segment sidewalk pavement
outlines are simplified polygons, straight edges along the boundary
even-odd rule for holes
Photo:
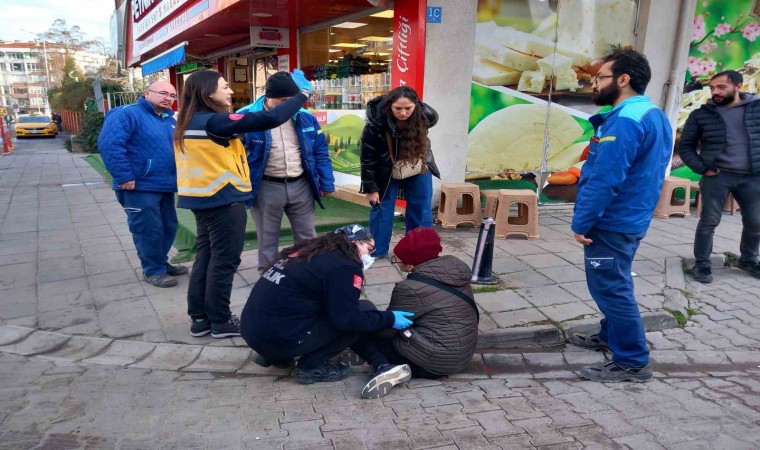
[[[216,347],[246,347],[241,338],[215,340],[209,337],[191,338],[185,300],[188,277],[180,276],[178,288],[161,289],[141,282],[141,271],[124,215],[111,190],[80,156],[65,152],[59,140],[45,141],[23,141],[19,151],[0,160],[0,323],[72,335],[162,343],[177,343]],[[563,333],[594,329],[600,315],[585,285],[582,250],[569,231],[570,213],[566,211],[549,211],[540,215],[540,240],[530,241],[518,239],[496,240],[492,269],[501,282],[496,292],[478,292],[475,299],[481,309],[479,350],[561,346],[565,342]],[[734,345],[750,348],[760,347],[760,332],[750,328],[760,320],[757,298],[759,281],[736,269],[716,270],[716,284],[703,285],[684,280],[680,257],[690,257],[696,218],[655,220],[634,261],[635,289],[653,345],[690,349],[684,336],[691,327],[715,337],[718,349]],[[393,286],[404,276],[385,259],[378,260],[368,272],[364,296],[381,308],[387,306]],[[233,285],[232,310],[239,314],[257,278],[256,252],[245,252]],[[477,229],[440,230],[445,254],[455,255],[471,265],[478,232]],[[715,239],[715,252],[737,251],[741,216],[726,215]],[[689,327],[680,330],[673,315],[664,309],[679,310],[685,316],[695,312]]]
[[[359,400],[358,395],[368,376],[360,372],[341,382],[301,386],[282,369],[260,367],[251,362],[252,352],[238,339],[189,338],[184,296],[188,278],[181,276],[179,288],[163,290],[141,283],[136,257],[123,213],[109,187],[79,156],[66,153],[59,140],[22,142],[15,153],[0,160],[0,448],[160,449],[292,449],[428,448],[559,449],[598,448],[674,449],[753,448],[760,439],[760,281],[736,269],[717,269],[713,285],[702,285],[682,276],[680,257],[689,257],[696,218],[655,220],[634,264],[637,297],[653,331],[647,333],[656,378],[647,384],[603,384],[577,380],[580,366],[604,360],[605,354],[562,345],[560,332],[593,324],[599,316],[585,288],[580,247],[569,237],[569,213],[541,211],[541,240],[505,240],[496,242],[494,269],[502,283],[499,291],[476,294],[482,311],[481,348],[465,372],[438,380],[415,379],[379,400]],[[386,260],[369,270],[366,296],[382,307],[400,275]],[[239,313],[257,276],[254,253],[248,252],[235,279],[233,310]],[[441,231],[446,251],[471,263],[476,230]],[[737,251],[741,216],[726,216],[716,235],[715,252]],[[684,311],[691,319],[682,327],[676,327],[664,305]]]

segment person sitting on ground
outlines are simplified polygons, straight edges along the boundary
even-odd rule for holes
[[[409,272],[407,279],[397,284],[392,293],[389,310],[402,310],[414,313],[414,325],[395,333],[391,339],[384,339],[376,335],[366,335],[351,348],[374,367],[374,376],[364,387],[361,394],[362,398],[377,398],[386,395],[393,386],[408,381],[412,376],[433,379],[463,371],[471,359],[477,343],[479,318],[470,283],[472,273],[468,265],[453,255],[438,256],[442,250],[440,238],[433,228],[416,228],[405,235],[393,249],[394,260],[402,271]]]
[[[358,225],[347,225],[325,235],[301,242],[282,250],[275,261],[254,285],[241,317],[241,334],[248,345],[260,355],[256,362],[264,366],[288,367],[295,357],[300,357],[296,366],[299,384],[308,384],[321,381],[338,381],[350,376],[350,366],[329,361],[356,342],[363,333],[375,332],[389,328],[404,329],[412,324],[411,313],[403,311],[378,311],[371,302],[359,299],[364,285],[364,272],[374,260],[369,256],[374,249],[374,240],[369,231]]]

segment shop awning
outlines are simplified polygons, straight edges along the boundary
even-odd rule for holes
[[[142,74],[144,76],[148,75],[167,68],[178,64],[185,61],[185,46],[189,43],[185,41],[174,47],[148,60],[141,64]]]

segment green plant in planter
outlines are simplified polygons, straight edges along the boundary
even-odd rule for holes
[[[104,114],[99,112],[92,112],[86,114],[83,120],[82,131],[74,138],[75,142],[81,145],[83,151],[87,153],[99,153],[97,142],[99,136],[104,122]]]

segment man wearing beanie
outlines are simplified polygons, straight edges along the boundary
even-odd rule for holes
[[[314,200],[323,208],[321,197],[334,192],[334,178],[326,140],[314,116],[302,108],[291,120],[272,130],[248,133],[244,139],[250,171],[252,191],[251,214],[255,224],[258,242],[258,271],[262,272],[276,259],[283,213],[288,216],[295,244],[316,237],[314,222]],[[266,81],[265,96],[237,112],[254,111],[274,108],[301,91],[287,72],[276,72]]]
[[[394,260],[402,271],[409,272],[407,279],[397,284],[394,288],[388,310],[414,312],[414,324],[405,330],[396,331],[391,339],[383,339],[377,336],[366,336],[351,348],[374,367],[375,373],[362,391],[362,398],[377,398],[386,395],[393,386],[407,380],[403,368],[408,364],[413,376],[433,379],[456,373],[464,369],[470,361],[476,347],[478,332],[478,315],[470,283],[472,273],[470,267],[458,258],[448,255],[438,257],[442,250],[440,238],[433,228],[417,228],[407,233],[393,249]]]

